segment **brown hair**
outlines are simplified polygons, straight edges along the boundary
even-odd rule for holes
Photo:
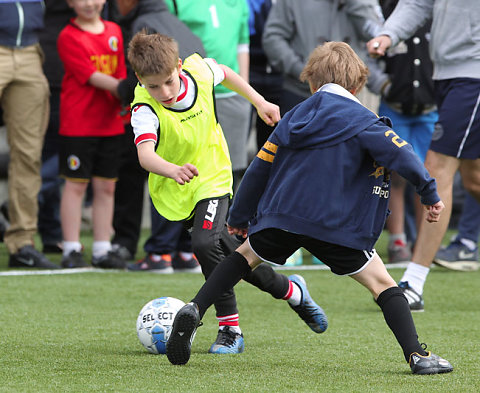
[[[179,54],[178,43],[172,38],[168,36],[160,34],[147,34],[146,30],[143,30],[134,35],[129,44],[127,56],[130,63],[135,72],[140,76],[159,75],[165,76],[170,74],[178,64]]]
[[[368,68],[348,44],[341,42],[327,42],[317,47],[312,51],[306,64],[300,76],[300,81],[307,81],[313,91],[328,83],[335,83],[343,87],[350,92],[354,90],[357,94],[365,84],[369,73]]]

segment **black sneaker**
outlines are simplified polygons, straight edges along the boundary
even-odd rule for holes
[[[423,356],[415,352],[410,355],[409,363],[412,373],[421,375],[430,374],[447,373],[453,371],[453,367],[448,361],[429,351],[427,351],[427,355]]]
[[[92,257],[92,265],[99,268],[108,269],[125,269],[127,265],[125,260],[113,250],[109,250],[108,253],[100,257]]]
[[[73,251],[68,254],[68,255],[63,257],[61,263],[62,267],[65,268],[78,268],[87,267],[89,266],[85,260],[82,253],[77,251]]]
[[[192,254],[192,257],[188,259],[184,259],[178,251],[172,259],[172,266],[175,271],[184,272],[199,273],[201,272],[201,268],[194,254]]]
[[[42,249],[43,253],[47,253],[62,254],[63,252],[63,248],[61,244],[62,243],[56,243],[52,244],[44,244]]]
[[[134,260],[134,255],[130,252],[128,248],[122,245],[118,244],[112,244],[112,250],[115,252],[122,258],[126,261],[130,261]]]
[[[9,267],[39,268],[44,269],[60,269],[60,267],[52,262],[44,255],[33,247],[32,245],[26,245],[21,248],[15,253],[10,255],[9,260]]]
[[[191,347],[197,328],[201,325],[198,307],[196,304],[191,302],[182,307],[177,313],[173,322],[170,335],[166,344],[166,354],[169,361],[175,365],[183,365],[187,363],[190,357],[191,351]]]
[[[417,293],[409,284],[408,281],[398,282],[398,287],[401,288],[404,294],[407,299],[411,312],[424,312],[424,301],[422,295]]]
[[[224,328],[219,330],[216,340],[211,346],[208,352],[215,354],[231,354],[242,353],[244,350],[244,340],[243,335],[231,330],[229,326],[227,326]]]
[[[127,269],[130,271],[149,271],[155,273],[165,274],[169,274],[173,273],[172,263],[172,259],[170,254],[159,255],[153,254],[147,254],[143,259],[135,263],[128,264]]]

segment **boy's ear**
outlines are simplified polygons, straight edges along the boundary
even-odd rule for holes
[[[141,84],[143,84],[143,83],[138,73],[136,72],[135,71],[135,75]]]
[[[180,74],[181,68],[182,70],[182,65],[183,63],[181,58],[179,58],[178,61],[177,69]]]

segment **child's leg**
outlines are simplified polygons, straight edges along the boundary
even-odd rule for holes
[[[222,260],[240,245],[239,241],[232,237],[228,236],[225,225],[229,202],[229,198],[220,198],[199,202],[196,207],[192,233],[192,245],[193,251],[198,260],[205,278],[208,279],[212,272]],[[232,285],[215,300],[216,315],[220,326],[238,326],[238,312],[235,295]]]
[[[82,204],[86,189],[88,185],[88,182],[79,182],[68,180],[66,180],[62,194],[60,208],[63,240],[69,242],[79,242],[80,237]]]
[[[403,350],[406,361],[408,362],[411,354],[415,352],[421,355],[427,354],[421,346],[418,340],[418,337],[407,300],[403,294],[403,292],[396,284],[392,277],[390,276],[378,254],[375,254],[373,259],[367,267],[359,273],[351,276],[353,278],[369,289],[382,310],[387,324],[392,331]]]
[[[228,234],[225,225],[226,216],[228,212],[228,198],[221,198],[199,203],[196,208],[192,236],[192,242],[193,250],[202,268],[203,273],[207,279],[217,265],[242,244],[238,239]],[[274,298],[281,299],[288,295],[291,284],[287,276],[276,273],[271,266],[263,264],[252,272],[247,272],[242,277],[248,282],[262,290],[271,294]],[[215,299],[216,313],[220,326],[238,326],[238,310],[232,284],[225,292]],[[301,295],[299,289],[295,293],[300,300]]]
[[[193,300],[180,309],[176,315],[169,338],[166,345],[166,351],[167,357],[172,364],[186,364],[190,358],[192,342],[197,328],[208,307],[227,291],[232,289],[251,269],[247,260],[243,255],[236,251],[226,258],[215,268]],[[238,251],[246,253],[249,247],[246,242],[239,247]],[[243,349],[243,336],[242,338],[242,351]],[[216,346],[215,342],[212,347]]]
[[[248,242],[244,242],[237,250],[224,259],[222,263],[218,264],[192,301],[198,305],[200,316],[201,319],[208,308],[224,293],[231,289],[256,266],[262,262],[251,249]]]
[[[110,241],[112,234],[113,211],[114,205],[115,181],[111,179],[106,179],[95,177],[92,180],[93,193],[92,212],[94,241]]]
[[[261,263],[260,255],[264,256],[274,263],[281,263],[298,248],[296,243],[300,241],[298,235],[292,234],[279,230],[265,230],[250,237],[232,254],[216,267],[214,271],[216,282],[204,287],[192,302],[199,303],[200,312],[201,316],[217,296],[225,290],[233,286],[242,278],[248,282],[269,293],[275,298],[286,300],[291,307],[314,332],[321,333],[327,329],[328,323],[324,311],[314,302],[309,293],[305,281],[302,276],[294,275],[289,277],[276,273],[271,266]],[[207,285],[214,278],[210,276],[207,281]],[[255,249],[259,254],[255,253],[251,245],[255,244]]]

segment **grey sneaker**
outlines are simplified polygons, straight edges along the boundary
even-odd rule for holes
[[[406,244],[399,240],[393,242],[388,245],[388,257],[389,263],[398,263],[403,262],[410,261],[412,256],[411,250],[408,244]]]
[[[406,280],[398,283],[398,287],[401,288],[404,294],[407,299],[411,312],[424,312],[424,301],[422,295],[417,293],[409,284]]]
[[[15,267],[29,268],[52,269],[60,269],[60,267],[54,263],[49,260],[46,256],[37,250],[31,245],[25,245],[19,249],[16,253],[10,254],[9,259],[8,265],[10,268]]]
[[[436,264],[445,268],[458,271],[475,271],[479,269],[480,265],[479,261],[478,246],[473,250],[471,250],[457,239],[454,239],[447,247],[439,249],[433,261]]]

